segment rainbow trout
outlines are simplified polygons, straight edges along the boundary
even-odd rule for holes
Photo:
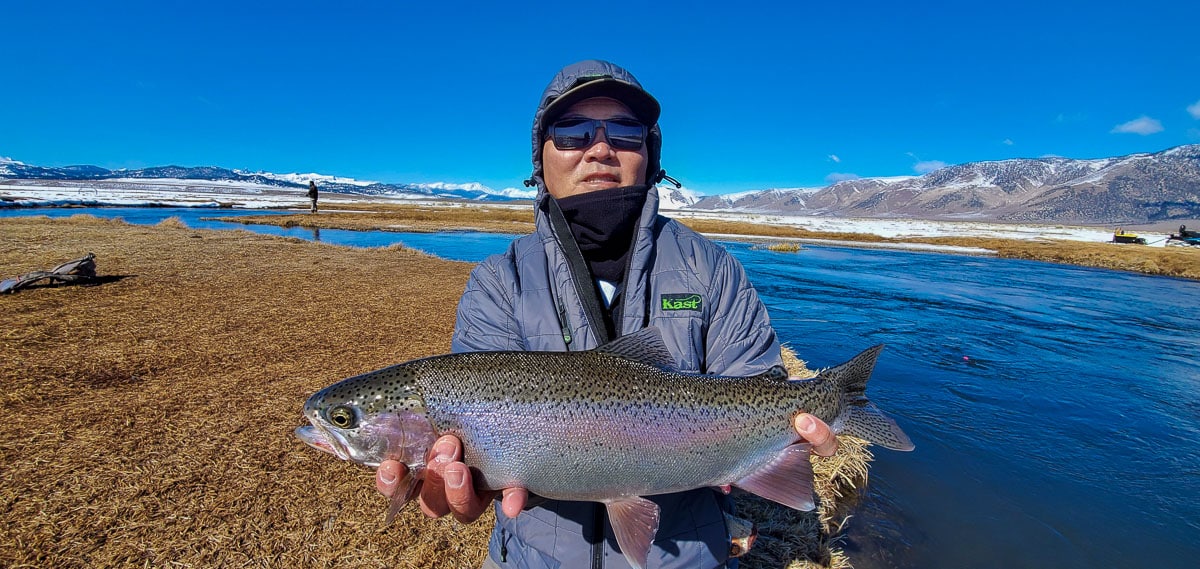
[[[897,450],[912,450],[913,444],[898,426],[864,397],[865,386],[882,346],[870,348],[849,361],[806,380],[790,380],[782,365],[750,378],[672,372],[673,360],[656,328],[648,328],[592,350],[580,352],[474,352],[427,357],[346,379],[311,395],[303,409],[311,425],[298,428],[295,434],[309,445],[355,463],[376,468],[385,458],[405,462],[410,474],[399,486],[389,510],[387,522],[412,498],[423,475],[430,448],[438,436],[449,433],[463,441],[463,461],[472,468],[479,491],[519,486],[546,498],[604,503],[621,551],[634,566],[643,568],[660,519],[657,505],[642,497],[729,484],[798,510],[814,508],[809,447],[793,429],[793,416],[804,410],[821,418],[834,429]]]

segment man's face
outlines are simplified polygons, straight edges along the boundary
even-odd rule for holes
[[[622,150],[611,147],[605,138],[598,132],[594,143],[586,148],[571,150],[559,150],[548,136],[543,145],[543,174],[548,192],[556,198],[613,188],[644,184],[647,165],[647,151],[645,143],[637,150]],[[636,120],[634,114],[622,103],[611,98],[596,97],[581,101],[568,108],[558,120],[573,118],[604,119],[622,118]]]

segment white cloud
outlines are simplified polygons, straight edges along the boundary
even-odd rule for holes
[[[924,174],[947,167],[948,164],[939,160],[930,160],[928,161],[918,161],[913,167],[914,171],[920,174]]]
[[[829,159],[836,163],[840,163],[840,158],[835,154],[831,154],[830,156],[829,154]]]
[[[1145,136],[1163,131],[1163,127],[1160,121],[1144,115],[1138,118],[1116,126],[1109,132],[1114,133],[1131,133]]]
[[[1009,146],[1015,145],[1014,144],[1014,142],[1010,139],[1006,139],[1002,141],[1002,144]]]
[[[835,173],[828,174],[825,178],[825,180],[830,183],[835,183],[843,181],[859,179],[862,177],[852,173]]]
[[[1200,119],[1200,101],[1199,101],[1187,107],[1187,111],[1192,117],[1196,119]]]

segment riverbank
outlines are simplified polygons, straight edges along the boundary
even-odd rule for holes
[[[682,217],[679,221],[702,233],[732,238],[774,239],[844,246],[867,246],[905,248],[957,254],[979,254],[1107,269],[1200,280],[1200,249],[1133,245],[1037,237],[1026,239],[1001,238],[988,236],[996,233],[991,224],[979,224],[979,236],[963,235],[904,237],[887,237],[875,234],[815,231],[787,224],[783,219],[767,218],[741,221],[728,218]],[[533,230],[532,208],[499,205],[449,204],[358,204],[327,209],[320,214],[268,215],[219,218],[230,222],[330,229],[430,232],[450,230],[467,230],[522,234]],[[958,223],[964,228],[971,224]]]
[[[238,231],[200,231],[169,220],[151,227],[85,216],[60,219],[14,217],[0,221],[0,268],[6,277],[48,267],[93,251],[104,285],[39,287],[0,297],[4,318],[0,331],[0,408],[10,420],[0,439],[0,566],[105,567],[137,565],[327,567],[479,567],[491,525],[490,513],[467,527],[449,520],[431,520],[409,507],[390,528],[381,526],[386,503],[375,491],[372,472],[307,448],[291,434],[303,422],[299,410],[308,394],[340,378],[448,350],[456,305],[471,267],[399,247],[360,249]],[[817,516],[768,507],[761,539],[750,567],[843,566]],[[844,522],[849,486],[865,482],[866,450],[849,440],[836,458],[815,460],[826,525]],[[822,564],[786,563],[797,555],[811,556]]]

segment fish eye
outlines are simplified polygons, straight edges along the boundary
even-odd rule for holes
[[[339,406],[330,410],[327,414],[330,423],[339,428],[346,429],[354,428],[357,424],[357,418],[353,410],[346,406]]]

